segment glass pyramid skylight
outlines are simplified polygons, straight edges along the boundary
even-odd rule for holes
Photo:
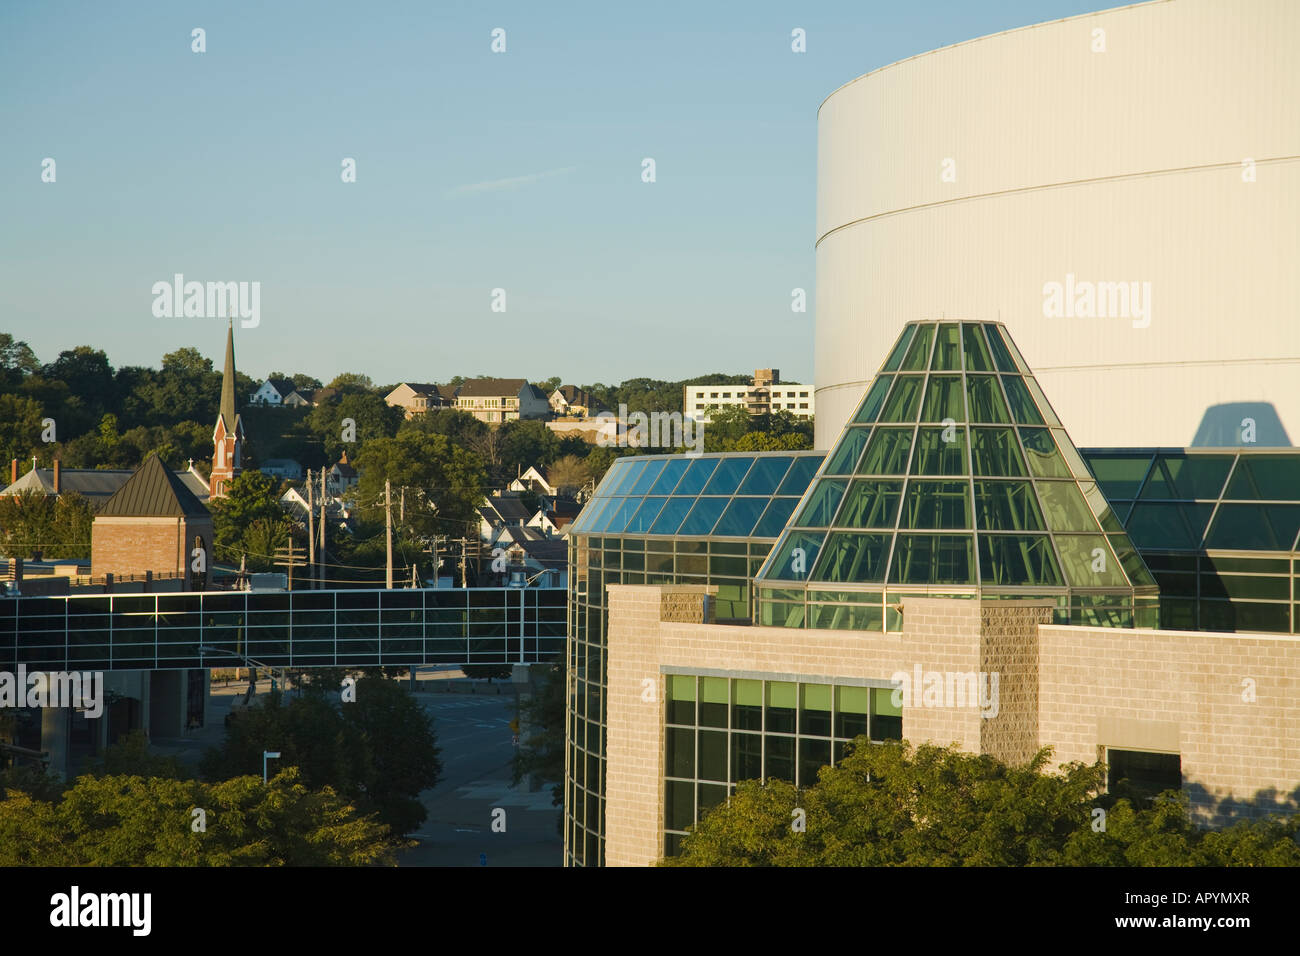
[[[1056,598],[1058,622],[1154,627],[1158,594],[1155,582],[1001,323],[922,321],[908,323],[758,575],[758,623],[778,626],[897,630],[899,595],[906,593],[986,598]]]

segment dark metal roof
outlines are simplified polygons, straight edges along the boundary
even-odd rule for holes
[[[210,513],[179,477],[164,466],[155,452],[150,455],[140,467],[104,505],[97,513],[101,516],[184,517],[207,517]]]

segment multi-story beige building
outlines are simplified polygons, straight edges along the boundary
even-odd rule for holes
[[[683,410],[686,417],[705,423],[709,422],[710,410],[733,406],[743,406],[753,415],[786,412],[798,418],[813,419],[815,410],[815,400],[812,386],[781,382],[779,369],[760,369],[755,371],[752,385],[724,385],[684,386]]]

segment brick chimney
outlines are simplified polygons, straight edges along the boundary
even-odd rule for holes
[[[53,495],[58,496],[61,492],[61,463],[60,459],[56,457],[53,461]]]

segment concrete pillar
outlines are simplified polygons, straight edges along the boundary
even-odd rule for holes
[[[70,712],[68,708],[45,707],[41,709],[41,749],[48,753],[48,768],[50,772],[66,780],[68,771],[70,724]]]

